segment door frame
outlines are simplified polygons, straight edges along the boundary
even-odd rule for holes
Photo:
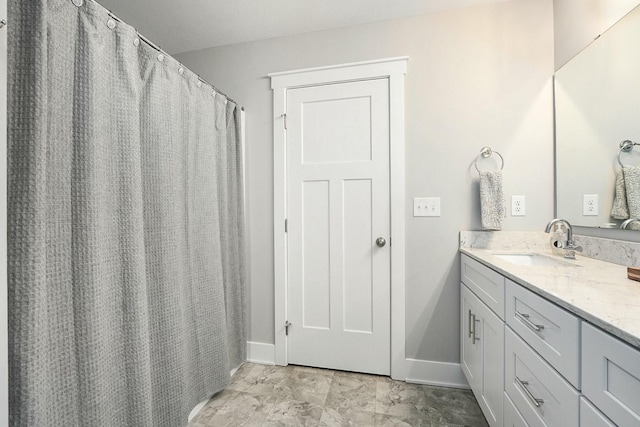
[[[397,57],[377,60],[273,73],[269,74],[273,96],[274,233],[274,254],[275,364],[284,366],[288,364],[287,342],[284,325],[287,318],[287,242],[285,230],[286,208],[286,138],[285,119],[287,90],[312,86],[385,78],[389,80],[390,183],[391,304],[391,378],[401,380],[406,380],[405,329],[405,176],[404,153],[404,77],[406,73],[408,57]]]

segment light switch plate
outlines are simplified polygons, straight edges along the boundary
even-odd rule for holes
[[[414,198],[414,217],[439,217],[441,213],[440,202],[440,197],[424,197],[422,198]]]
[[[511,199],[511,216],[526,216],[526,199],[524,195],[514,195]]]
[[[583,216],[598,216],[599,207],[598,194],[583,194]]]

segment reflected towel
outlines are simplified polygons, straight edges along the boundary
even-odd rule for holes
[[[483,230],[501,230],[506,213],[506,209],[502,186],[502,173],[499,169],[495,171],[480,171],[480,193],[481,215],[481,222]]]
[[[611,217],[618,219],[629,219],[629,213],[626,194],[624,174],[622,170],[616,172],[615,190],[615,194],[612,208],[611,213]]]
[[[626,197],[629,215],[630,218],[640,218],[640,167],[632,166],[624,166],[623,168],[625,188]],[[629,226],[630,229],[638,230],[640,226],[634,223]]]

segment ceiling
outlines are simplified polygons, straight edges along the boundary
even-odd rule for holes
[[[124,21],[133,26],[141,33],[168,52],[172,54],[226,45],[328,29],[343,27],[409,16],[414,16],[449,9],[456,9],[506,0],[287,0],[96,0]]]

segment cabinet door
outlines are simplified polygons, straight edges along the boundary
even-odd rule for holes
[[[461,365],[479,404],[488,422],[492,426],[502,425],[503,417],[504,344],[504,322],[495,314],[470,291],[466,286],[461,285],[461,307],[462,311],[461,322],[462,337],[461,342]]]
[[[479,403],[490,425],[495,426],[502,425],[503,415],[504,364],[504,322],[484,304],[479,302],[477,315],[480,321],[476,323],[476,337],[481,339],[475,343],[480,347],[482,366],[480,381]]]
[[[460,356],[462,369],[467,379],[472,390],[476,393],[479,387],[481,372],[481,347],[474,342],[473,330],[476,324],[479,300],[475,296],[465,285],[461,284],[461,342],[460,346],[461,352]]]

